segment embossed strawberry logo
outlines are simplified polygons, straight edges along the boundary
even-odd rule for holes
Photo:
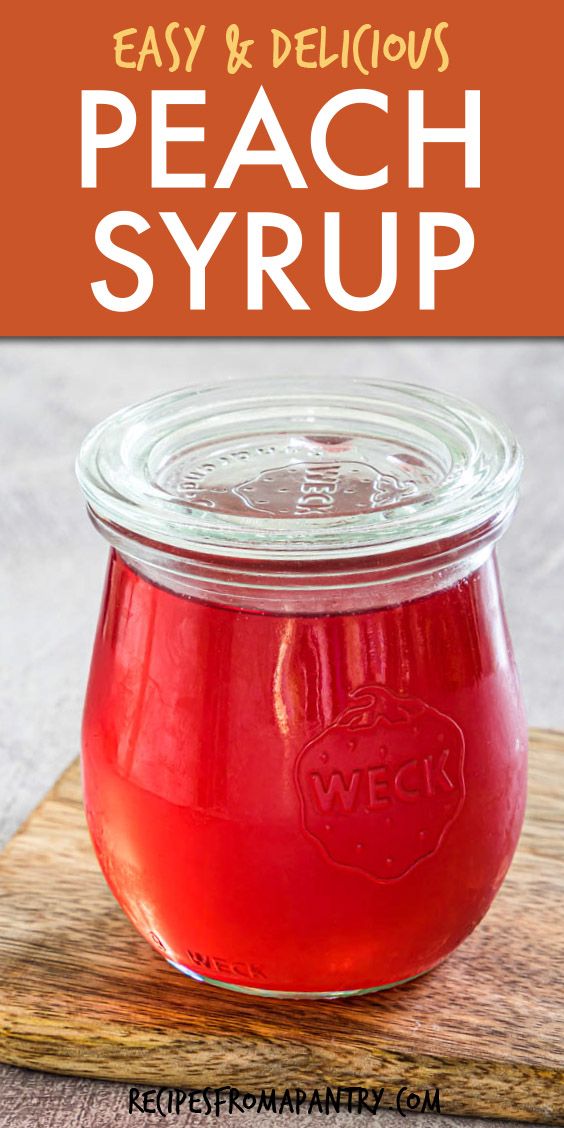
[[[352,515],[375,508],[409,501],[415,489],[412,481],[400,481],[390,473],[384,474],[365,463],[344,459],[329,461],[298,462],[264,471],[234,487],[233,492],[244,504],[246,508],[259,511],[265,516],[282,517],[321,517],[325,515]]]
[[[465,794],[463,773],[464,737],[455,721],[417,699],[399,696],[380,686],[365,686],[353,692],[347,705],[330,726],[306,745],[296,763],[296,780],[300,795],[304,828],[315,838],[331,861],[363,872],[378,881],[396,880],[437,850],[447,830],[461,809]]]

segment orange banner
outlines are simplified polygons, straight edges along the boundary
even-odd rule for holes
[[[562,4],[542,1],[524,15],[506,4],[445,2],[319,3],[167,5],[117,0],[92,7],[39,6],[24,20],[14,4],[4,16],[2,244],[4,288],[1,326],[3,335],[218,336],[560,335],[562,328],[561,76]]]

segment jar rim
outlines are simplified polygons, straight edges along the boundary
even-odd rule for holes
[[[511,431],[488,412],[457,396],[418,385],[360,377],[281,376],[272,382],[263,377],[228,377],[167,393],[116,412],[93,429],[84,440],[77,459],[77,476],[88,505],[102,531],[105,525],[161,547],[214,558],[277,561],[281,565],[371,558],[429,550],[430,545],[463,542],[501,531],[513,509],[522,468],[521,451]]]

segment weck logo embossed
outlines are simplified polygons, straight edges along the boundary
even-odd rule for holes
[[[361,871],[379,882],[399,879],[437,851],[448,829],[461,810],[465,793],[463,770],[464,740],[461,729],[452,719],[419,700],[397,695],[380,686],[366,686],[353,691],[345,708],[325,730],[306,745],[296,763],[296,782],[299,790],[304,828],[320,844],[329,861]]]

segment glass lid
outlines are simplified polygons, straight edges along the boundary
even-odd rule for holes
[[[262,560],[312,561],[380,555],[420,547],[504,523],[513,508],[521,469],[521,453],[511,433],[490,415],[459,398],[413,385],[357,377],[294,377],[227,379],[201,386],[195,385],[119,411],[93,429],[82,445],[77,464],[78,477],[90,509],[98,521],[157,544],[199,554]]]

